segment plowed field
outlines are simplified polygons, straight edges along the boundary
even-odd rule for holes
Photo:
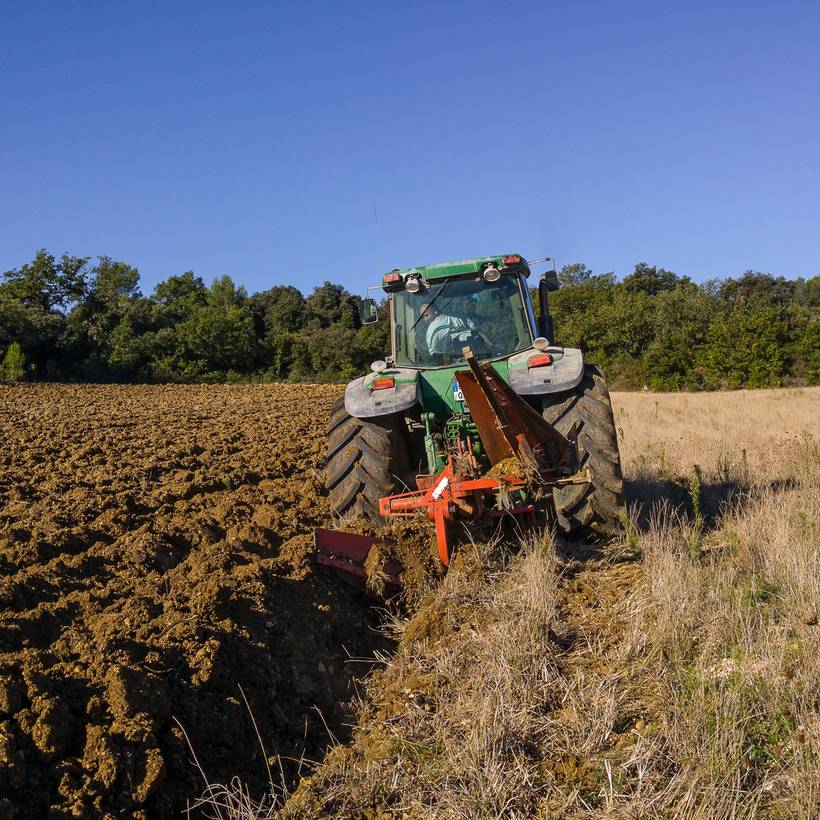
[[[260,792],[267,782],[266,764],[242,693],[246,697],[270,755],[317,758],[328,743],[328,729],[344,737],[344,703],[351,697],[354,678],[365,673],[375,645],[372,619],[358,594],[313,569],[311,530],[328,519],[322,476],[325,420],[338,388],[303,386],[0,386],[0,816],[174,816],[203,790],[183,729],[209,779],[225,782],[235,775]]]

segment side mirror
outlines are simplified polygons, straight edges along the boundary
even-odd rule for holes
[[[545,272],[542,274],[541,281],[545,284],[548,291],[552,292],[556,291],[560,288],[560,284],[557,273],[554,269]]]
[[[358,305],[358,311],[360,320],[363,325],[374,323],[378,321],[378,311],[375,299],[369,298],[361,299]]]

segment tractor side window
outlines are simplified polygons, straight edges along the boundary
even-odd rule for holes
[[[397,362],[412,363],[417,357],[417,345],[418,335],[412,328],[417,317],[411,300],[394,298],[395,313],[396,355]]]
[[[494,344],[506,351],[513,350],[517,347],[518,337],[514,323],[510,321],[511,315],[509,302],[501,288],[486,291],[477,295],[474,313],[474,320],[477,326],[481,327]]]

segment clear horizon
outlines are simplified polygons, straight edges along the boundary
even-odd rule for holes
[[[372,4],[330,5],[183,3],[132,8],[92,2],[81,6],[40,2],[5,10],[2,45],[0,157],[4,195],[0,200],[0,271],[21,266],[42,246],[54,254],[107,255],[139,267],[144,294],[168,276],[192,270],[208,282],[225,273],[252,292],[278,284],[294,284],[306,293],[328,278],[359,294],[389,268],[506,252],[553,256],[559,265],[575,262],[623,277],[642,261],[703,281],[752,269],[792,278],[820,273],[817,193],[820,189],[819,8],[805,4],[717,3],[664,9],[648,2],[566,8],[551,4],[418,3],[404,9]]]

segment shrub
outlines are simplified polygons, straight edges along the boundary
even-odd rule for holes
[[[22,380],[24,374],[25,360],[25,356],[20,346],[17,342],[12,342],[7,349],[5,356],[0,367],[0,380],[8,382],[14,382]]]

